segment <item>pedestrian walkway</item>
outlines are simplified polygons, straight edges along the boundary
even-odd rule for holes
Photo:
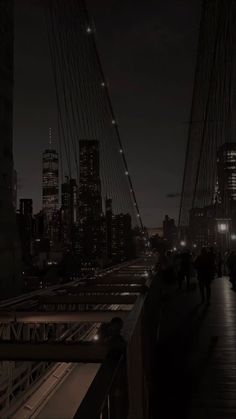
[[[236,293],[231,290],[231,285],[227,277],[213,280],[211,305],[202,304],[196,282],[189,291],[178,291],[173,285],[165,288],[163,298],[163,308],[155,376],[156,380],[155,391],[154,418],[167,419],[236,419]]]

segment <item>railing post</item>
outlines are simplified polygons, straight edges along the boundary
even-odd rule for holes
[[[128,390],[127,375],[126,360],[124,359],[118,371],[110,392],[109,396],[110,406],[110,415],[109,419],[128,419]]]
[[[134,321],[132,333],[129,329],[130,334],[130,338],[128,342],[127,353],[128,388],[129,388],[129,414],[128,419],[150,419],[150,410],[153,379],[153,373],[156,354],[157,332],[160,319],[160,283],[157,278],[153,278],[151,285],[146,295],[141,298],[136,310],[130,322]]]

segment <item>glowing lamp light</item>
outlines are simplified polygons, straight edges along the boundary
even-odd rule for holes
[[[103,87],[105,87],[105,82],[102,82],[101,85]]]
[[[92,31],[91,27],[87,27],[86,31],[87,33],[91,33]]]
[[[116,123],[116,122],[113,118],[112,123],[114,126]]]
[[[193,244],[193,248],[197,248],[197,245],[195,244]]]
[[[182,240],[180,243],[181,246],[184,247],[186,246],[186,241]]]
[[[98,334],[95,334],[93,338],[94,341],[98,341],[99,339],[99,338]]]
[[[174,246],[173,251],[176,252],[177,250],[176,246],[175,248]]]
[[[129,174],[128,170],[127,172],[126,170],[125,175],[128,176]]]
[[[123,150],[121,149],[119,150],[122,155],[123,151]]]
[[[227,231],[227,224],[225,223],[220,223],[218,226],[218,227],[219,232],[223,232],[222,233]]]
[[[236,240],[236,234],[232,234],[231,236],[231,240]]]

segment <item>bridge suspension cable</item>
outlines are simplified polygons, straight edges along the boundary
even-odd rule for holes
[[[112,199],[113,208],[116,213],[129,213],[133,221],[133,226],[137,225],[144,233],[144,228],[130,173],[128,167],[125,150],[122,142],[117,119],[111,101],[108,84],[103,71],[95,39],[95,27],[89,15],[84,1],[50,0],[45,8],[48,38],[58,109],[58,121],[60,144],[64,157],[64,166],[63,171],[67,170],[69,177],[74,177],[79,181],[79,161],[78,157],[80,140],[98,140],[100,148],[100,157],[102,192],[103,197]]]
[[[236,7],[235,2],[230,0],[203,0],[202,12],[195,78],[186,155],[179,219],[179,225],[185,227],[188,223],[189,211],[193,208],[202,208],[214,204],[217,199],[217,154],[221,146],[235,141],[235,128],[232,123],[235,110],[232,105],[235,86],[235,77],[233,72],[235,67],[235,29]],[[227,214],[228,200],[224,201],[224,214]]]

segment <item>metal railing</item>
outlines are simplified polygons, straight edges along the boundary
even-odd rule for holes
[[[100,368],[86,395],[73,419],[150,419],[152,378],[153,364],[155,362],[156,352],[155,354],[157,340],[160,317],[160,299],[161,293],[160,282],[156,274],[153,273],[149,286],[144,294],[140,295],[133,309],[124,325],[122,335],[123,335],[125,344],[123,348],[112,349]]]

